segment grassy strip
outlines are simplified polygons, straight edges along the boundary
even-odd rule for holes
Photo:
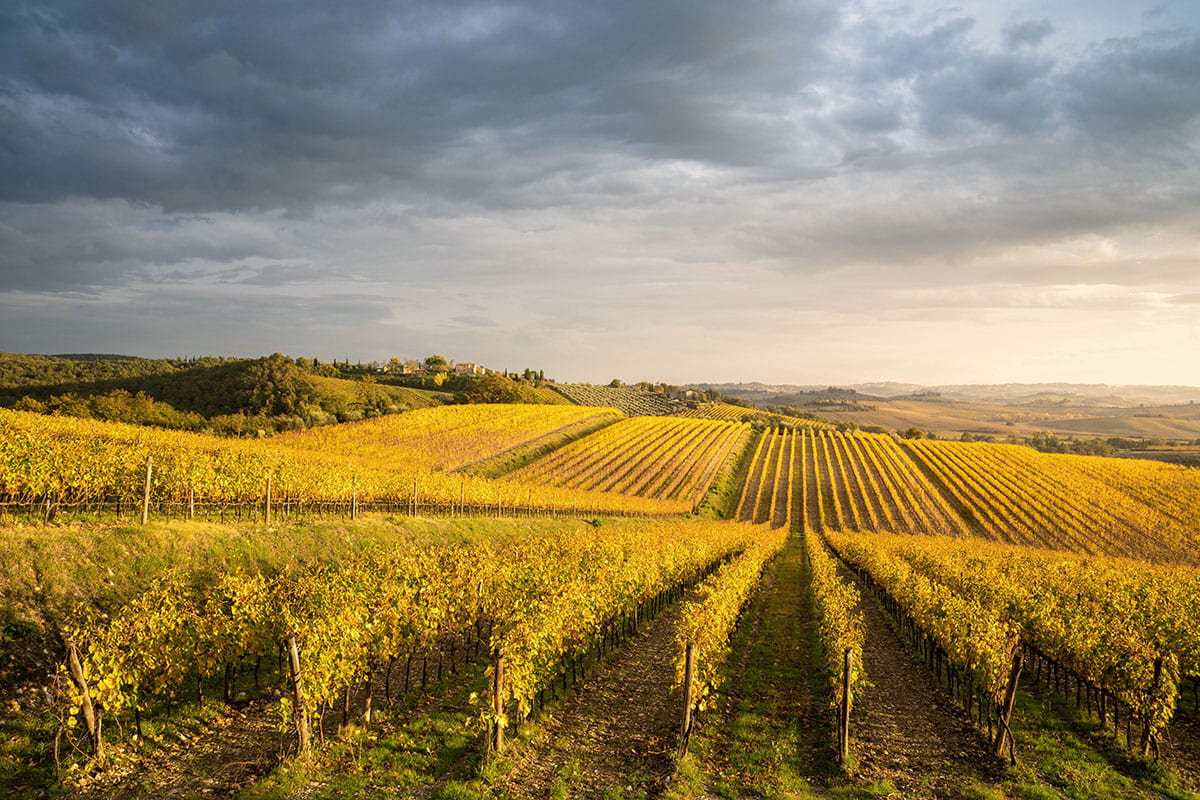
[[[734,519],[742,488],[753,465],[753,458],[758,441],[766,432],[751,428],[740,447],[736,445],[731,449],[725,465],[721,469],[709,490],[698,506],[696,514],[702,518],[723,519]]]
[[[454,470],[463,474],[486,478],[496,478],[513,472],[575,441],[598,431],[625,418],[617,412],[608,411],[565,426],[485,460]]]
[[[1074,706],[1057,695],[1037,688],[1031,675],[1027,672],[1022,678],[1014,714],[1018,762],[1005,786],[1012,796],[1032,800],[1063,798],[1071,800],[1106,800],[1118,798],[1142,798],[1150,794],[1180,800],[1197,800],[1200,796],[1183,787],[1179,778],[1167,768],[1141,759],[1116,742],[1111,731],[1102,731],[1093,719],[1084,717]]]
[[[801,542],[793,537],[768,568],[732,640],[728,679],[718,690],[719,700],[715,709],[698,720],[688,753],[681,758],[675,780],[665,796],[671,800],[689,800],[715,796],[727,798],[752,797],[815,798],[810,778],[824,779],[835,769],[824,682],[813,638],[808,574]],[[818,698],[806,704],[805,696]],[[821,711],[813,715],[812,705]]]
[[[765,531],[743,552],[701,583],[694,599],[685,600],[677,632],[678,654],[677,661],[677,685],[684,681],[684,652],[687,645],[695,645],[695,673],[693,696],[698,708],[703,709],[710,705],[708,697],[723,679],[727,657],[731,651],[730,638],[737,626],[750,599],[755,595],[766,567],[785,544],[787,534],[784,530]]]

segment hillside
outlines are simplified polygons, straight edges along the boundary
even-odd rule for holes
[[[353,380],[313,372],[323,365],[278,354],[256,359],[203,358],[193,360],[87,356],[58,357],[0,354],[0,406],[34,411],[187,430],[202,430],[235,435],[327,424],[436,405],[453,398],[448,394],[381,384],[366,376]]]

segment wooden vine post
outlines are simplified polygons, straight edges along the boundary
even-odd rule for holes
[[[267,525],[271,524],[272,518],[272,474],[268,473],[266,479],[264,513],[264,520]]]
[[[1149,757],[1152,745],[1157,752],[1157,744],[1153,742],[1152,723],[1151,717],[1148,714],[1144,721],[1141,742],[1141,754],[1145,757]],[[1154,663],[1154,671],[1152,683],[1152,695],[1157,693],[1161,685],[1163,669],[1163,661],[1162,657],[1157,657]]]
[[[357,518],[358,506],[358,481],[356,475],[353,479],[353,490],[351,502],[350,515],[351,520],[355,520]]]
[[[1009,678],[1001,708],[998,723],[998,728],[994,741],[993,752],[996,757],[1002,757],[1007,742],[1009,749],[1010,759],[1015,765],[1015,742],[1010,726],[1012,712],[1022,667],[1022,656],[1019,651],[1014,656]]]
[[[102,734],[102,718],[99,710],[94,705],[90,696],[90,692],[78,653],[78,647],[74,640],[67,640],[68,669],[71,679],[80,695],[82,712],[95,759],[101,762],[104,758],[104,748]]]
[[[693,724],[695,665],[695,644],[690,640],[685,647],[685,671],[683,684],[681,724],[679,738],[679,748],[681,752],[686,752]]]
[[[289,636],[286,641],[293,694],[293,713],[296,727],[298,748],[300,753],[308,753],[311,746],[311,739],[308,716],[301,680],[301,671],[297,644],[294,636]]]
[[[492,720],[489,728],[486,750],[489,757],[497,755],[504,749],[504,731],[506,720],[506,714],[504,698],[505,686],[504,661],[500,651],[497,647],[493,652],[492,709]]]
[[[152,473],[152,458],[148,457],[146,463],[146,467],[143,493],[141,519],[141,524],[144,525],[148,524]]]
[[[849,758],[849,726],[851,707],[851,675],[853,663],[853,652],[851,648],[846,648],[844,654],[843,673],[841,687],[841,696],[838,711],[838,751],[839,763],[844,766]]]

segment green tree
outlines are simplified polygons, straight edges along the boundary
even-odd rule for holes
[[[242,379],[239,393],[243,399],[241,406],[250,413],[271,416],[300,414],[305,405],[315,402],[317,395],[316,388],[305,371],[301,369],[290,359],[279,352],[258,361],[247,370]]]
[[[470,387],[457,395],[462,402],[473,403],[513,403],[530,402],[532,395],[530,391],[513,380],[500,375],[493,374],[477,378],[472,381]]]
[[[356,389],[356,404],[361,408],[364,417],[372,417],[390,413],[395,410],[390,397],[387,393],[377,382],[373,376],[367,375],[361,378]]]

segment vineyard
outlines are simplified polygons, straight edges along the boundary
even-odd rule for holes
[[[912,441],[902,445],[921,469],[943,487],[975,534],[997,541],[1151,560],[1196,563],[1200,558],[1200,515],[1189,501],[1200,497],[1200,472],[1182,467],[1141,463],[1109,459],[1099,466],[1094,459],[1038,453],[1019,446]],[[1174,498],[1160,504],[1163,495]]]
[[[399,465],[420,467],[438,471],[450,471],[486,458],[566,426],[594,419],[616,419],[621,415],[614,410],[565,405],[493,405],[489,404],[437,407],[355,423],[323,427],[280,435],[272,440],[278,446],[306,452],[317,452],[353,460],[364,465]]]
[[[738,506],[737,518],[806,530],[854,530],[983,538],[993,541],[1160,562],[1196,564],[1200,557],[1200,471],[1180,466],[1129,460],[1043,454],[1019,446],[894,439],[887,435],[814,429],[775,429],[764,434],[757,447]]]
[[[732,451],[745,443],[749,428],[741,424],[668,417],[636,417],[620,422],[568,445],[548,456],[508,476],[511,480],[532,484],[591,490],[672,501],[683,511],[694,507],[706,493]]]
[[[702,403],[691,409],[677,412],[678,416],[743,422],[760,423],[770,426],[827,428],[828,423],[764,411],[754,408],[724,403]]]
[[[455,645],[477,652],[482,642],[503,670],[503,686],[484,718],[494,731],[508,713],[527,718],[539,690],[555,679],[569,660],[583,656],[620,617],[698,578],[713,564],[751,543],[754,529],[717,523],[661,523],[625,526],[589,534],[574,527],[555,534],[418,549],[405,540],[332,564],[266,574],[235,571],[205,576],[200,584],[167,574],[110,614],[84,608],[66,621],[64,633],[70,657],[55,686],[67,715],[83,712],[94,754],[103,759],[102,715],[128,718],[123,730],[138,731],[143,710],[194,688],[202,702],[204,686],[221,677],[226,700],[233,696],[249,662],[257,688],[262,660],[279,652],[288,665],[277,678],[288,682],[278,710],[282,720],[293,726],[301,752],[312,747],[312,716],[324,713],[344,694],[391,674],[397,662],[433,652],[453,662]]]
[[[392,511],[476,510],[502,514],[506,509],[547,509],[652,514],[676,512],[678,505],[645,498],[549,486],[537,487],[440,472],[434,466],[454,467],[590,416],[617,413],[569,406],[465,406],[443,407],[261,440],[230,440],[196,434],[0,410],[0,497],[7,508],[43,508],[47,517],[64,508],[131,510],[142,502],[163,513],[192,516],[197,509],[259,507],[268,502],[282,509],[338,506],[350,509],[372,503]]]
[[[666,416],[676,414],[684,409],[684,404],[673,401],[661,394],[654,394],[627,387],[608,387],[579,384],[555,384],[552,388],[572,403],[580,406],[603,407],[610,407],[618,409],[629,416]]]
[[[882,650],[909,649],[993,760],[1016,765],[1031,684],[1138,759],[1163,760],[1200,785],[1185,758],[1200,697],[1200,471],[1165,464],[1044,454],[1013,446],[909,440],[807,424],[762,426],[702,414],[627,417],[614,407],[446,406],[261,439],[239,440],[0,410],[0,500],[19,515],[0,546],[7,573],[5,636],[33,623],[52,658],[39,722],[13,718],[69,744],[67,760],[98,771],[111,754],[141,752],[144,732],[247,696],[286,738],[286,752],[322,752],[325,737],[388,718],[400,702],[435,702],[485,766],[494,762],[560,692],[588,692],[586,680],[647,627],[668,625],[669,677],[656,703],[670,704],[680,750],[711,747],[730,704],[748,699],[727,685],[771,666],[751,659],[744,620],[771,604],[773,565],[783,560],[804,606],[803,680],[812,696],[805,724],[827,732],[831,763],[879,765],[864,722],[883,702],[874,690],[895,677],[866,666]],[[261,530],[206,533],[213,541],[182,554],[151,525],[107,535],[98,529],[86,553],[48,522],[62,509],[193,517],[222,505],[250,509]],[[305,531],[299,509],[324,506],[349,510],[332,545]],[[716,515],[709,493],[727,495],[734,522],[683,520],[685,514]],[[890,616],[892,629],[867,631],[866,606]],[[492,518],[433,522],[416,516],[440,511]],[[252,558],[263,530],[284,538]],[[371,508],[404,515],[358,520],[356,514]],[[540,508],[558,520],[516,520]],[[598,519],[631,515],[672,520]]]
[[[890,436],[875,434],[845,434],[827,429],[773,430],[761,439],[737,512],[738,519],[793,526],[805,530],[846,529],[959,536],[966,534],[967,528],[932,482],[920,472]]]
[[[1101,723],[1124,735],[1126,745],[1146,753],[1157,749],[1162,734],[1174,715],[1182,678],[1200,673],[1200,638],[1193,623],[1200,613],[1200,570],[994,544],[977,540],[955,541],[942,538],[918,542],[908,537],[836,533],[829,536],[839,553],[891,597],[959,669],[967,684],[968,709],[974,684],[982,702],[999,703],[1007,686],[1009,667],[1019,646],[1028,662],[1041,658],[1053,665],[1059,689],[1066,695],[1094,707]]]

